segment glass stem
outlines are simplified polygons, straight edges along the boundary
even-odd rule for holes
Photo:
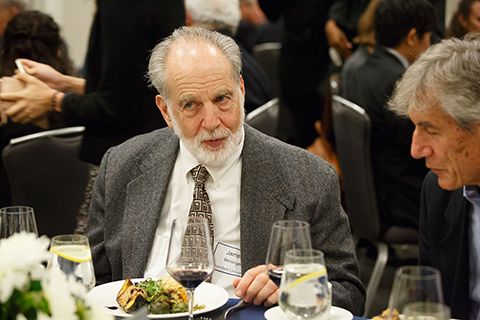
[[[193,320],[193,315],[194,301],[194,289],[187,289],[188,303],[188,311],[189,313],[188,320]]]

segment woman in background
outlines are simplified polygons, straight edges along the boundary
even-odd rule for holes
[[[66,47],[60,35],[60,31],[59,27],[51,17],[38,11],[22,11],[16,15],[9,21],[5,30],[3,42],[0,51],[0,77],[8,77],[13,76],[16,68],[15,59],[20,58],[27,58],[42,62],[49,65],[63,73],[72,75],[77,74],[70,60],[66,55]],[[9,142],[13,138],[30,134],[49,129],[64,127],[59,114],[52,111],[45,118],[40,121],[23,125],[10,121],[5,125],[0,127],[0,152]],[[11,205],[11,196],[9,182],[0,156],[0,207]]]
[[[461,0],[455,13],[452,18],[450,26],[447,32],[447,38],[456,37],[461,38],[465,35],[470,32],[480,32],[480,0]]]

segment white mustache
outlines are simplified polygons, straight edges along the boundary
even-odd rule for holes
[[[212,140],[227,138],[231,135],[231,131],[227,128],[223,129],[221,129],[220,128],[213,131],[206,131],[200,134],[195,137],[195,144],[198,146],[205,141]]]

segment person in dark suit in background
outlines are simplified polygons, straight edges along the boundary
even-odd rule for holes
[[[381,227],[384,231],[391,226],[396,226],[418,228],[418,224],[420,193],[422,182],[427,172],[423,161],[413,159],[409,154],[413,124],[409,121],[397,118],[393,113],[385,108],[386,104],[393,90],[395,82],[400,78],[409,66],[430,44],[430,36],[436,25],[436,19],[434,9],[427,0],[384,0],[378,5],[374,18],[376,45],[373,54],[369,55],[365,63],[345,79],[346,89],[343,93],[344,97],[365,109],[371,120],[371,158],[379,210],[381,217]]]
[[[150,59],[149,78],[159,92],[156,102],[170,128],[161,129],[132,139],[108,151],[102,161],[94,188],[87,232],[90,242],[97,283],[137,277],[160,277],[165,275],[165,248],[169,238],[171,222],[177,217],[186,217],[189,213],[194,183],[191,172],[192,168],[206,169],[205,190],[209,197],[214,231],[216,270],[213,274],[213,282],[227,289],[230,296],[269,306],[277,302],[279,289],[268,277],[264,265],[272,223],[279,220],[303,220],[310,223],[313,247],[324,251],[329,280],[333,286],[333,304],[347,309],[358,315],[363,314],[365,291],[359,277],[359,269],[347,216],[341,207],[338,180],[335,170],[320,158],[310,153],[263,134],[243,123],[245,86],[240,73],[242,66],[240,50],[233,39],[217,32],[198,27],[182,27],[154,48]],[[236,252],[235,266],[225,260],[227,251]],[[226,246],[230,249],[226,251],[218,249]]]
[[[427,166],[431,170],[423,183],[420,215],[419,264],[438,268],[441,273],[445,302],[451,309],[451,318],[462,319],[478,319],[480,315],[480,154],[480,41],[479,35],[472,35],[463,40],[452,38],[432,46],[409,68],[397,85],[389,105],[391,110],[400,116],[409,117],[415,125],[411,148],[412,157],[419,159],[424,158]]]

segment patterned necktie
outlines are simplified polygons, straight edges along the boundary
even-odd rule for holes
[[[192,175],[195,183],[193,194],[193,199],[188,216],[203,217],[208,220],[210,231],[211,244],[213,249],[214,243],[214,230],[212,213],[210,201],[207,193],[205,187],[205,182],[209,174],[208,170],[202,165],[198,165],[191,170]]]

